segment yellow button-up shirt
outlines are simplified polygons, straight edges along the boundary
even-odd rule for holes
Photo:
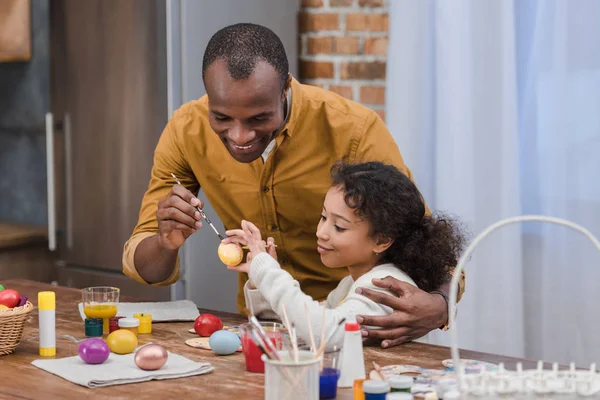
[[[146,283],[137,272],[134,262],[134,255],[137,245],[144,239],[158,233],[156,213],[158,200],[166,198],[174,183],[171,173],[175,174],[186,188],[196,194],[201,186],[207,197],[227,229],[239,228],[242,218],[251,221],[259,227],[263,237],[272,236],[275,240],[280,263],[300,284],[303,291],[317,300],[324,300],[348,272],[345,268],[329,269],[322,264],[316,248],[316,231],[325,195],[330,186],[329,168],[338,160],[345,158],[352,162],[379,161],[392,164],[413,180],[412,173],[404,163],[398,147],[384,123],[374,111],[323,89],[302,84],[292,79],[292,103],[287,122],[276,138],[274,147],[266,160],[259,158],[251,163],[240,163],[233,159],[209,124],[207,95],[186,104],[176,111],[164,130],[156,147],[149,186],[143,198],[138,223],[124,247],[123,260],[123,273],[137,281]],[[245,311],[243,287],[248,275],[240,273],[237,302],[240,313]],[[167,280],[153,285],[168,285],[179,279],[179,259],[174,271]],[[462,277],[459,298],[464,291],[464,276]]]

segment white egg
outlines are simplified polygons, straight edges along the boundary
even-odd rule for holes
[[[212,350],[216,353],[220,355],[227,355],[235,353],[241,344],[240,338],[234,333],[227,330],[221,330],[213,332],[209,339],[209,344]]]

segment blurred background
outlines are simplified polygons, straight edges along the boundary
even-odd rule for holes
[[[502,218],[525,214],[539,214],[569,219],[600,237],[600,38],[600,2],[593,0],[216,0],[1,0],[0,5],[0,279],[23,278],[77,287],[108,284],[120,287],[125,294],[156,300],[188,298],[201,307],[234,312],[238,278],[223,267],[216,254],[217,238],[206,228],[190,238],[182,250],[182,279],[172,287],[152,288],[137,284],[121,274],[121,251],[137,220],[141,198],[148,183],[154,147],[171,113],[181,105],[204,94],[201,73],[202,53],[213,32],[235,22],[255,22],[269,27],[279,35],[287,50],[292,74],[303,83],[320,86],[374,109],[385,120],[430,207],[459,216],[473,236]],[[600,254],[583,235],[556,225],[531,223],[506,227],[486,238],[467,265],[467,288],[458,312],[459,345],[464,348],[549,361],[587,363],[600,360],[600,264]],[[449,344],[446,332],[433,332],[434,343]],[[210,205],[205,210],[220,225]]]

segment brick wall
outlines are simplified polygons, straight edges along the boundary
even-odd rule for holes
[[[299,78],[304,83],[319,86],[361,103],[375,110],[384,120],[385,84],[388,37],[388,0],[300,0],[299,27],[300,52],[299,59]]]

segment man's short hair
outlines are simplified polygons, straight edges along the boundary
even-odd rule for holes
[[[238,23],[221,29],[213,35],[208,44],[203,58],[202,75],[204,80],[207,68],[216,60],[221,59],[225,61],[227,66],[229,75],[234,79],[238,80],[247,79],[253,72],[258,61],[263,61],[268,63],[278,72],[281,83],[282,91],[287,81],[289,65],[283,44],[277,35],[272,31],[264,26],[248,23]]]

